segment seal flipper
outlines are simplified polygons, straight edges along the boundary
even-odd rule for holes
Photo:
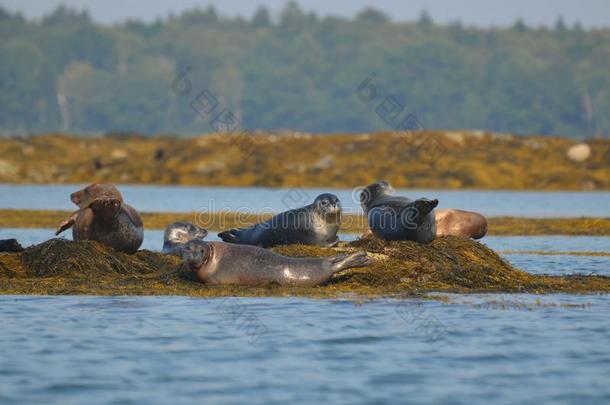
[[[337,246],[340,240],[338,236],[335,236],[334,240],[328,241],[328,244],[327,242],[326,247],[333,247]]]
[[[373,264],[373,260],[367,256],[365,252],[360,251],[352,254],[342,254],[329,258],[332,270],[332,274],[333,273],[350,268],[363,267],[369,266]]]
[[[231,229],[227,231],[220,232],[217,236],[223,241],[229,243],[239,244],[244,243],[241,241],[240,234],[245,230],[242,228],[234,228],[236,229]]]
[[[75,212],[68,218],[60,223],[58,228],[55,233],[56,236],[63,232],[64,231],[72,227],[76,221],[76,219],[80,213],[82,211],[80,210],[79,210]]]
[[[438,199],[428,200],[430,199],[423,198],[419,198],[421,199],[417,199],[414,203],[415,208],[419,211],[419,216],[421,217],[425,216],[430,213],[433,209],[437,207],[439,202]]]

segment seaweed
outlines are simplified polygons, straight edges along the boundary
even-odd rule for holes
[[[368,134],[306,134],[286,131],[281,133],[256,133],[244,139],[243,135],[221,133],[190,137],[143,137],[132,133],[121,136],[84,138],[73,135],[43,135],[27,138],[9,137],[0,139],[0,151],[5,169],[0,174],[0,181],[11,183],[84,183],[93,182],[200,185],[298,187],[349,187],[362,186],[384,178],[398,188],[439,188],[569,190],[610,190],[610,142],[606,139],[590,139],[591,154],[585,162],[575,162],[566,157],[566,153],[578,140],[549,136],[521,136],[473,131],[423,131],[408,136],[402,132],[379,132]],[[423,145],[414,141],[413,136],[426,141]]]
[[[374,238],[341,243],[333,248],[299,245],[282,246],[272,249],[278,253],[295,257],[324,257],[343,252],[366,251],[375,261],[370,267],[345,270],[332,277],[325,285],[308,288],[286,287],[208,286],[197,281],[195,275],[184,268],[179,257],[148,251],[140,251],[133,255],[117,252],[92,240],[76,242],[63,239],[53,239],[27,248],[23,253],[0,253],[0,294],[56,294],[121,295],[181,295],[207,297],[232,296],[305,296],[309,297],[380,296],[408,296],[437,291],[467,293],[481,292],[546,293],[556,292],[577,293],[610,292],[610,277],[577,275],[563,276],[533,275],[516,268],[483,244],[465,238],[441,237],[429,244],[411,242],[385,241]]]

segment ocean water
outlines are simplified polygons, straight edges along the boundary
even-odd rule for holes
[[[293,403],[384,404],[407,403],[480,404],[549,403],[601,404],[610,402],[610,316],[610,295],[573,296],[479,295],[446,297],[450,302],[407,300],[377,300],[360,304],[346,300],[315,300],[284,298],[240,299],[198,299],[179,297],[0,297],[0,348],[0,404],[44,403],[71,404],[191,403],[195,404],[278,404]]]
[[[383,404],[406,403],[486,404],[539,403],[595,404],[610,403],[610,295],[565,295],[491,294],[487,295],[446,295],[425,299],[356,301],[279,298],[93,297],[0,296],[0,404],[49,403],[65,404],[198,403],[256,404],[293,403]],[[610,274],[610,256],[538,255],[526,251],[561,252],[610,252],[610,237],[556,236],[491,236],[481,240],[516,266],[534,274]],[[440,197],[448,206],[479,210],[490,215],[550,216],[610,216],[610,193],[430,192],[421,195]],[[276,211],[305,203],[301,190],[284,190],[121,186],[127,201],[144,211],[192,211],[204,206],[207,196],[214,196],[214,208],[237,209],[246,200],[254,212],[267,206]],[[73,209],[67,197],[77,186],[0,186],[0,208]],[[53,229],[0,229],[0,239],[15,237],[25,246],[53,238]],[[162,247],[163,231],[145,231],[143,249],[158,250]],[[338,191],[344,206],[350,205],[351,192]],[[312,199],[319,191],[307,189],[307,198]],[[356,235],[341,235],[347,241]],[[207,239],[218,240],[213,232]]]
[[[324,192],[333,192],[338,196],[346,213],[360,213],[358,194],[359,188],[349,189],[316,189],[310,188],[274,189],[250,187],[239,188],[223,187],[145,186],[121,185],[119,187],[127,203],[144,212],[238,211],[243,212],[277,212],[311,203],[316,196]],[[610,192],[564,192],[448,190],[398,190],[397,193],[413,198],[422,197],[439,198],[439,208],[455,208],[477,211],[489,216],[554,217],[610,217]],[[0,208],[73,210],[75,206],[70,202],[69,195],[83,185],[18,185],[0,184]]]

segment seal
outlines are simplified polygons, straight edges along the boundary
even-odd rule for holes
[[[339,240],[337,236],[341,220],[341,205],[338,197],[333,194],[325,193],[318,196],[313,203],[303,207],[283,212],[264,222],[259,223],[247,228],[233,229],[217,234],[224,242],[257,246],[266,248],[275,246],[299,243],[309,245],[315,245],[327,247],[336,245]]]
[[[111,184],[91,184],[83,189],[71,194],[71,201],[81,208],[74,213],[66,220],[61,223],[55,234],[58,235],[62,232],[72,227],[73,239],[77,241],[82,240],[94,240],[104,244],[118,251],[132,254],[141,246],[143,239],[143,222],[138,212],[132,207],[124,203],[122,196],[116,187]]]
[[[19,243],[16,239],[13,238],[11,239],[0,240],[0,252],[6,252],[13,253],[22,252],[24,249]]]
[[[369,227],[374,235],[384,240],[410,240],[422,243],[428,243],[436,238],[436,225],[434,208],[439,204],[437,199],[430,200],[423,198],[414,200],[404,197],[394,196],[394,190],[387,181],[380,181],[367,186],[360,194],[360,202],[368,221]]]
[[[488,223],[486,217],[481,214],[476,212],[453,209],[438,209],[436,212],[436,218],[437,236],[447,236],[447,235],[477,239],[483,238],[486,234],[488,229]]]
[[[196,239],[203,239],[208,235],[208,231],[188,221],[178,221],[167,226],[164,233],[164,241],[162,253],[182,256],[185,244],[191,240]]]
[[[238,245],[219,242],[207,242],[199,240],[191,240],[186,244],[182,257],[186,268],[196,273],[199,280],[207,284],[211,284],[259,286],[273,284],[284,286],[309,287],[323,284],[335,273],[348,268],[365,267],[372,264],[372,260],[363,252],[320,258],[296,258],[284,256],[256,246]]]

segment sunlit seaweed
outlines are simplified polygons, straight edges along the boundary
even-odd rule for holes
[[[383,132],[368,134],[330,134],[320,135],[288,132],[250,135],[230,134],[212,134],[189,138],[162,136],[154,137],[130,136],[82,137],[52,134],[25,138],[14,137],[0,138],[1,171],[0,183],[80,183],[99,182],[157,184],[287,187],[314,187],[351,188],[368,184],[383,178],[398,188],[581,190],[610,190],[610,141],[606,139],[590,139],[591,155],[583,162],[575,162],[566,157],[567,150],[579,141],[551,136],[520,136],[472,131],[424,131],[415,133]]]
[[[209,286],[198,282],[183,267],[179,257],[141,250],[133,256],[119,253],[96,242],[75,242],[56,238],[28,248],[22,253],[0,253],[0,294],[26,294],[153,295],[180,295],[204,297],[233,296],[283,296],[338,297],[414,296],[433,291],[467,293],[477,292],[572,293],[610,292],[610,278],[602,276],[538,276],[516,269],[483,244],[463,238],[442,237],[427,245],[410,242],[386,242],[374,238],[339,244],[334,248],[294,245],[275,248],[278,253],[296,257],[311,256],[321,257],[347,251],[365,250],[376,262],[368,268],[346,270],[333,276],[326,285],[311,288],[222,286]]]

